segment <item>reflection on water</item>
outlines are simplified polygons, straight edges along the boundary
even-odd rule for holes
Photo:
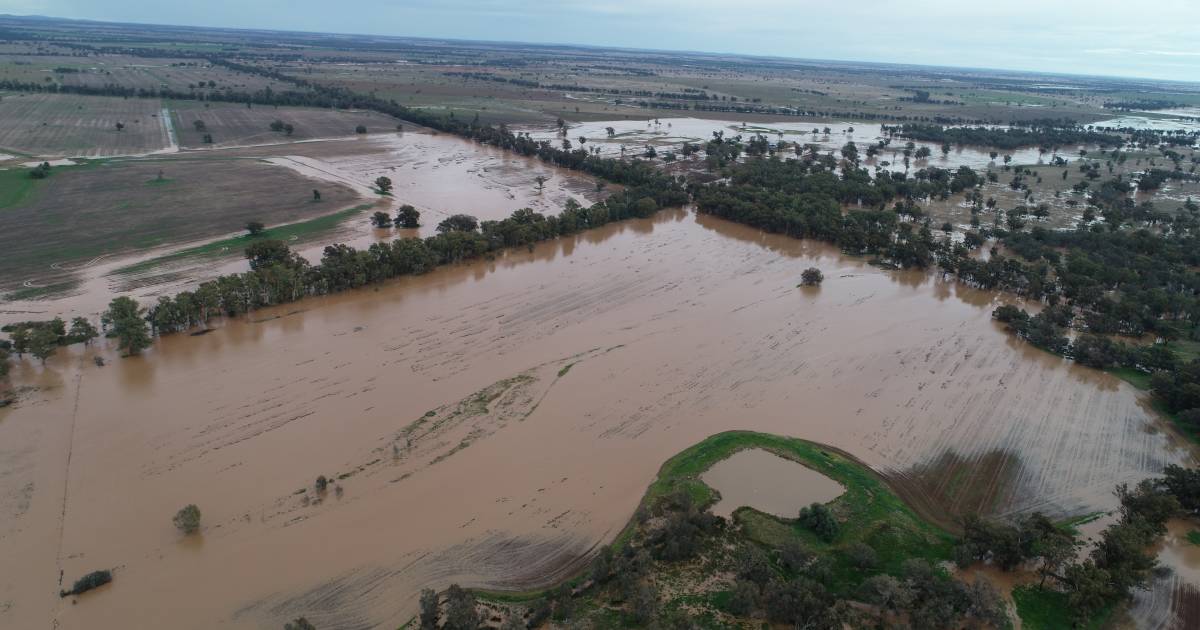
[[[729,518],[737,508],[745,506],[783,518],[796,518],[800,509],[814,503],[827,503],[841,495],[845,490],[839,483],[803,465],[762,449],[746,449],[738,452],[715,464],[701,476],[702,481],[720,494],[720,499],[712,508],[713,514]]]

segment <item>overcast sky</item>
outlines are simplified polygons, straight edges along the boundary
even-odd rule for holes
[[[0,12],[131,22],[597,45],[742,53],[794,57],[980,67],[1200,81],[1200,0],[955,0],[355,0],[0,0]]]

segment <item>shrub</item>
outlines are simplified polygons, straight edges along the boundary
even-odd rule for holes
[[[877,563],[878,559],[875,550],[870,546],[861,542],[856,542],[849,547],[846,551],[846,555],[855,566],[861,569],[872,569]]]
[[[110,570],[96,570],[76,580],[71,591],[61,591],[59,596],[64,597],[72,595],[77,595],[96,588],[112,581],[112,575]]]
[[[201,513],[198,507],[194,504],[189,504],[178,511],[174,517],[173,521],[176,527],[185,534],[191,534],[197,531],[200,527]]]
[[[821,503],[814,503],[810,506],[801,509],[798,518],[799,524],[813,533],[826,542],[832,541],[838,534],[838,524],[830,509]]]
[[[823,280],[823,273],[818,268],[812,267],[803,271],[801,275],[801,284],[804,286],[817,286],[821,284]]]

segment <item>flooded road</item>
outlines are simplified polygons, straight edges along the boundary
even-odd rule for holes
[[[104,348],[105,368],[79,347],[52,357],[45,368],[26,360],[13,369],[21,400],[0,413],[0,564],[0,626],[13,628],[274,627],[303,614],[319,628],[398,627],[415,612],[418,590],[451,584],[516,589],[545,584],[568,575],[622,528],[664,460],[712,433],[738,428],[801,437],[844,449],[888,476],[911,498],[950,513],[978,508],[998,515],[1035,509],[1062,514],[1113,508],[1113,484],[1137,480],[1192,457],[1154,417],[1139,393],[1119,380],[1028,347],[1001,330],[989,317],[999,298],[918,272],[886,273],[820,244],[776,236],[676,209],[483,261],[367,289],[256,312],[206,335],[165,337],[141,358],[120,359]],[[77,598],[59,600],[58,585],[98,568],[114,568],[114,584]],[[171,515],[190,502],[203,511],[201,535],[184,538],[171,525]],[[797,289],[801,269],[820,267],[827,281],[818,289]],[[313,488],[319,474],[336,481],[325,492]]]
[[[814,503],[827,503],[841,495],[845,490],[839,483],[801,464],[761,449],[746,449],[738,452],[715,464],[701,476],[702,481],[720,494],[720,500],[710,509],[714,514],[728,518],[740,507],[745,506],[783,518],[795,518],[801,508]]]

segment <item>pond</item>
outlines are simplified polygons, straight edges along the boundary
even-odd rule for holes
[[[746,449],[738,452],[714,465],[700,477],[708,485],[719,492],[721,497],[712,510],[714,514],[728,518],[737,508],[745,506],[783,518],[795,518],[800,509],[813,503],[826,503],[841,495],[845,489],[839,483],[799,463],[760,449]]]

